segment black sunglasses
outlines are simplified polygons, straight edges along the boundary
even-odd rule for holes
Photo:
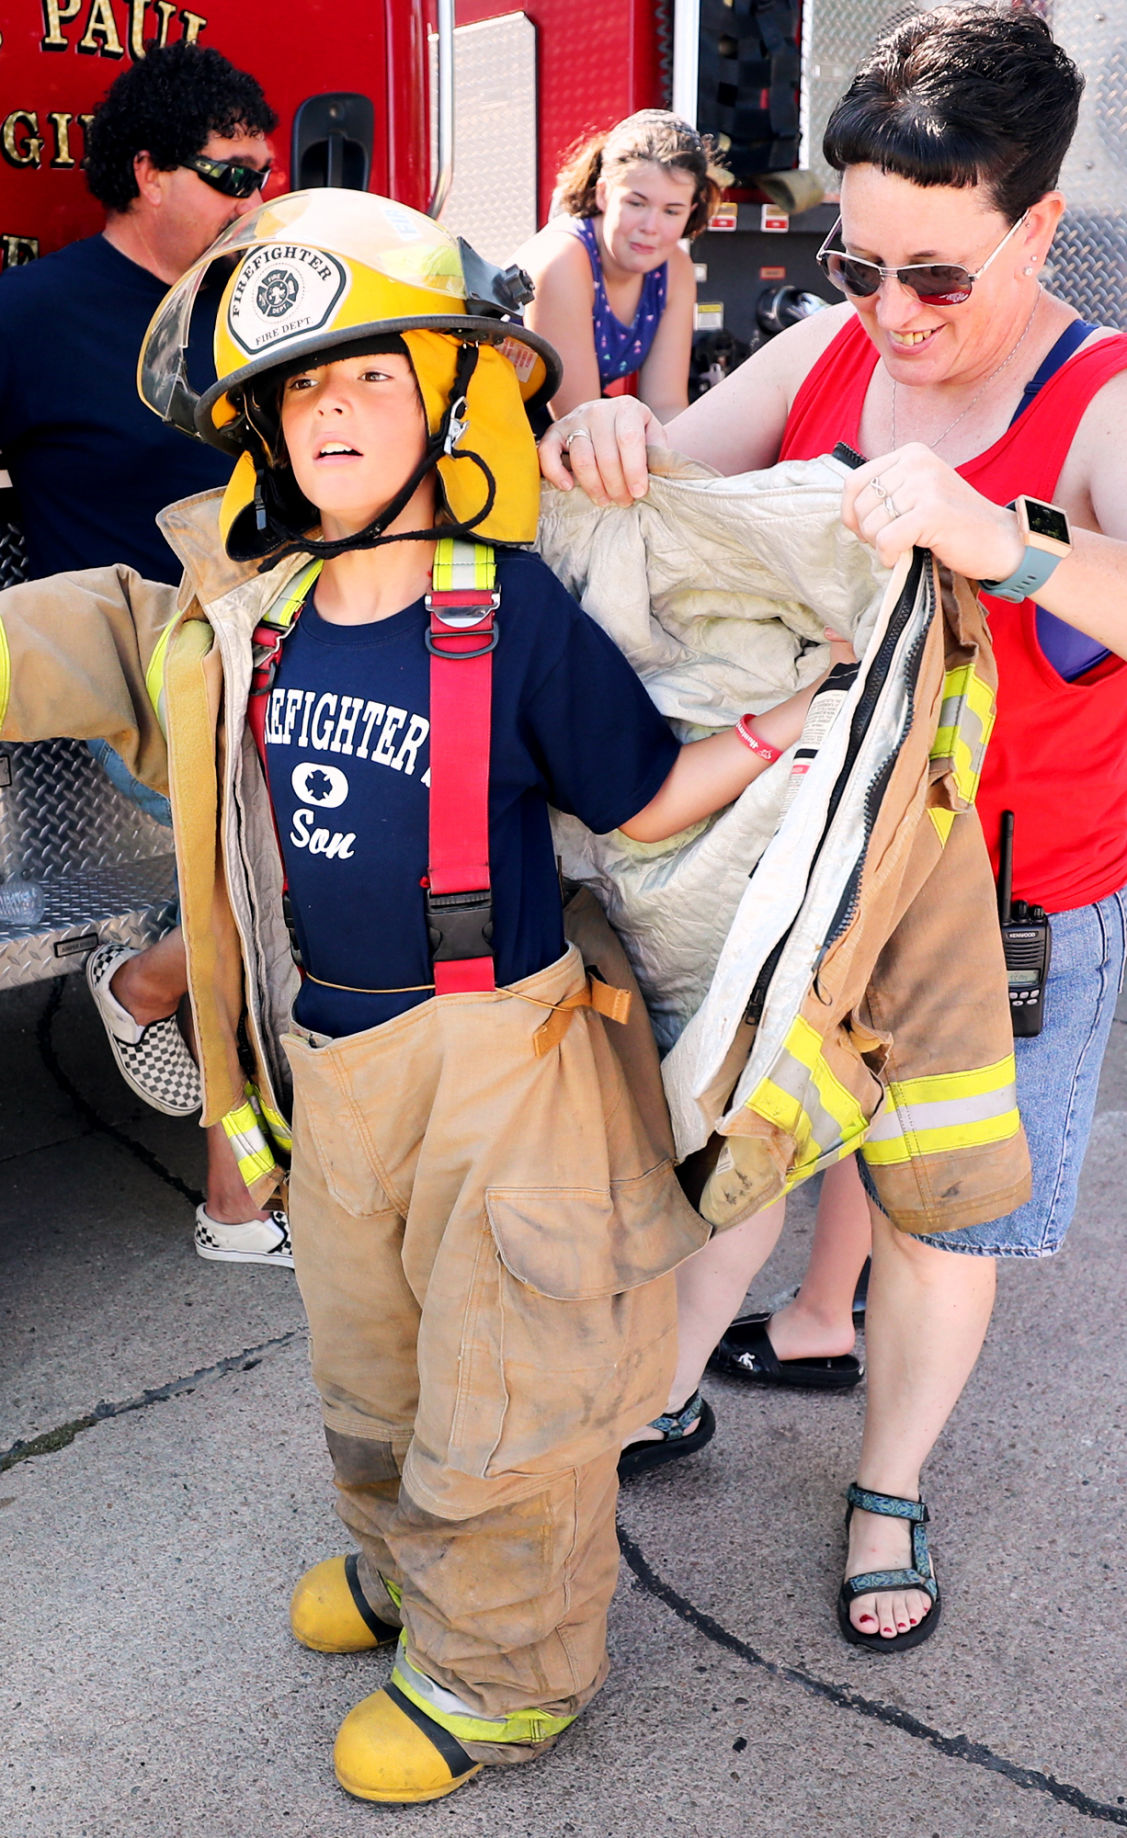
[[[271,173],[271,163],[258,167],[234,160],[217,160],[203,154],[198,154],[183,161],[183,165],[192,170],[208,185],[227,196],[236,199],[247,199],[256,191],[261,191]]]
[[[974,274],[961,264],[913,264],[898,268],[891,268],[829,248],[830,243],[841,229],[841,218],[834,225],[817,255],[816,260],[832,283],[842,292],[863,299],[875,297],[884,279],[895,277],[899,284],[914,291],[924,304],[947,306],[960,304],[969,299],[974,285],[1025,221],[1027,212],[1011,228]]]

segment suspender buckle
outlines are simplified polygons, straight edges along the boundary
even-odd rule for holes
[[[495,614],[500,605],[501,597],[498,591],[479,589],[430,591],[424,596],[424,606],[430,616],[432,631],[436,624],[460,632],[482,623]]]
[[[500,592],[478,589],[433,591],[426,594],[424,602],[430,620],[424,638],[428,651],[434,656],[452,661],[468,661],[490,654],[497,647],[498,631],[495,615],[500,604]],[[482,641],[473,648],[465,648],[465,641],[477,637]],[[451,641],[448,647],[442,640]]]
[[[425,896],[429,938],[435,961],[477,959],[492,955],[493,911],[490,889],[437,895],[428,890]]]

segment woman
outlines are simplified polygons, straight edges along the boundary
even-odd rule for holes
[[[702,233],[719,194],[708,143],[690,126],[665,110],[644,110],[581,144],[558,176],[554,202],[559,212],[515,257],[535,282],[535,299],[527,309],[526,323],[555,346],[563,361],[563,381],[550,406],[556,417],[635,373],[639,398],[662,420],[686,408],[695,298],[693,264],[680,242]]]
[[[1127,457],[1119,430],[1127,413],[1127,338],[1085,324],[1039,280],[1065,202],[1055,183],[1076,122],[1082,78],[1033,12],[982,6],[938,9],[908,20],[878,46],[833,114],[824,140],[828,160],[841,174],[841,218],[820,257],[846,302],[782,334],[666,430],[637,403],[593,404],[569,415],[543,441],[542,470],[564,490],[577,481],[600,503],[645,495],[647,441],[664,443],[729,473],[826,451],[842,438],[866,458],[843,490],[842,520],[888,564],[918,543],[961,574],[1001,590],[988,600],[1000,679],[998,717],[977,801],[989,844],[996,844],[1002,809],[1016,812],[1014,892],[1053,914],[1054,952],[1042,1035],[1017,1042],[1019,1097],[1034,1164],[1034,1199],[994,1224],[924,1240],[893,1234],[875,1206],[868,1312],[869,1402],[858,1477],[871,1511],[852,1492],[849,1549],[839,1617],[847,1638],[885,1652],[920,1640],[935,1627],[934,1580],[924,1589],[911,1507],[918,1499],[920,1469],[973,1368],[992,1309],[995,1256],[1041,1256],[1058,1249],[1070,1215],[1123,960],[1127,835]],[[711,1246],[687,1273],[677,1403],[691,1390],[724,1314],[774,1243],[780,1209],[772,1208]],[[871,1572],[899,1572],[878,1587]]]

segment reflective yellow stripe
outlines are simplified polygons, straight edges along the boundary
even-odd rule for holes
[[[436,592],[479,589],[492,590],[496,572],[495,550],[488,544],[471,542],[464,539],[444,537],[437,541],[432,574],[432,585]]]
[[[1011,1139],[1021,1126],[1016,1097],[1014,1057],[1011,1053],[989,1066],[956,1073],[890,1083],[885,1106],[876,1119],[861,1153],[872,1165],[889,1165],[932,1154],[945,1153]]]
[[[1012,1139],[1020,1129],[1020,1114],[1015,1106],[998,1117],[971,1124],[958,1124],[933,1128],[913,1128],[910,1134],[879,1141],[866,1141],[861,1148],[861,1153],[868,1164],[879,1166],[900,1163],[931,1154],[946,1153]]]
[[[826,1063],[822,1053],[823,1042],[814,1027],[799,1015],[790,1029],[787,1039],[787,1047],[798,1061],[807,1067],[823,1106],[839,1125],[844,1135],[855,1134],[867,1127],[868,1120],[855,1097],[839,1081]]]
[[[819,1166],[837,1160],[852,1150],[868,1128],[868,1119],[858,1100],[838,1080],[823,1058],[821,1037],[805,1017],[798,1016],[790,1028],[786,1044],[771,1070],[747,1100],[748,1108],[794,1137],[795,1154],[787,1184],[788,1189],[808,1177]]]
[[[265,617],[266,622],[282,629],[288,629],[320,573],[323,565],[322,560],[318,559],[311,562],[294,577],[275,604],[270,607]]]
[[[10,652],[2,621],[0,621],[0,726],[6,717],[11,693],[11,669]]]
[[[942,807],[929,807],[928,815],[937,831],[941,844],[946,845],[956,813]]]
[[[235,1154],[240,1174],[248,1187],[257,1179],[272,1172],[277,1162],[267,1142],[254,1105],[249,1099],[225,1114],[222,1119],[223,1128]]]
[[[967,663],[946,672],[938,726],[930,751],[931,759],[952,759],[957,793],[969,804],[974,801],[985,753],[994,722],[995,704],[993,692],[975,673],[973,664]]]
[[[266,1104],[264,1100],[258,1099],[259,1113],[275,1143],[288,1154],[292,1149],[292,1135],[288,1124],[281,1114]]]
[[[503,1743],[538,1742],[564,1731],[575,1719],[575,1715],[555,1716],[538,1709],[520,1710],[494,1720],[450,1709],[447,1701],[453,1696],[420,1673],[406,1658],[404,1640],[402,1636],[390,1681],[413,1703],[435,1722],[459,1739]]]
[[[167,733],[165,711],[164,680],[167,651],[176,620],[174,618],[164,629],[151,656],[145,675],[146,691],[163,733]]]
[[[996,1062],[984,1067],[890,1083],[889,1091],[893,1101],[898,1104],[910,1105],[926,1102],[971,1098],[994,1092],[1003,1092],[1014,1083],[1016,1074],[1014,1053],[1009,1052]]]

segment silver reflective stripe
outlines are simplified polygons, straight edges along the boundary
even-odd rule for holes
[[[444,1715],[471,1718],[480,1723],[490,1723],[503,1731],[509,1719],[507,1715],[497,1718],[486,1717],[460,1699],[457,1695],[438,1684],[416,1669],[406,1656],[404,1639],[401,1635],[393,1673],[393,1681],[397,1673],[416,1697],[422,1698],[436,1710]]]
[[[788,1052],[784,1052],[768,1074],[766,1082],[776,1086],[799,1104],[809,1120],[811,1139],[821,1153],[825,1153],[843,1141],[843,1126],[824,1108],[810,1070]],[[749,1105],[764,1114],[760,1107],[762,1087],[749,1099]],[[773,1114],[768,1120],[778,1122]]]
[[[1010,1082],[999,1088],[969,1097],[942,1100],[914,1101],[898,1107],[893,1096],[889,1096],[869,1131],[868,1142],[897,1139],[903,1134],[906,1121],[913,1131],[949,1128],[988,1121],[1011,1110],[1017,1103],[1016,1085]]]

